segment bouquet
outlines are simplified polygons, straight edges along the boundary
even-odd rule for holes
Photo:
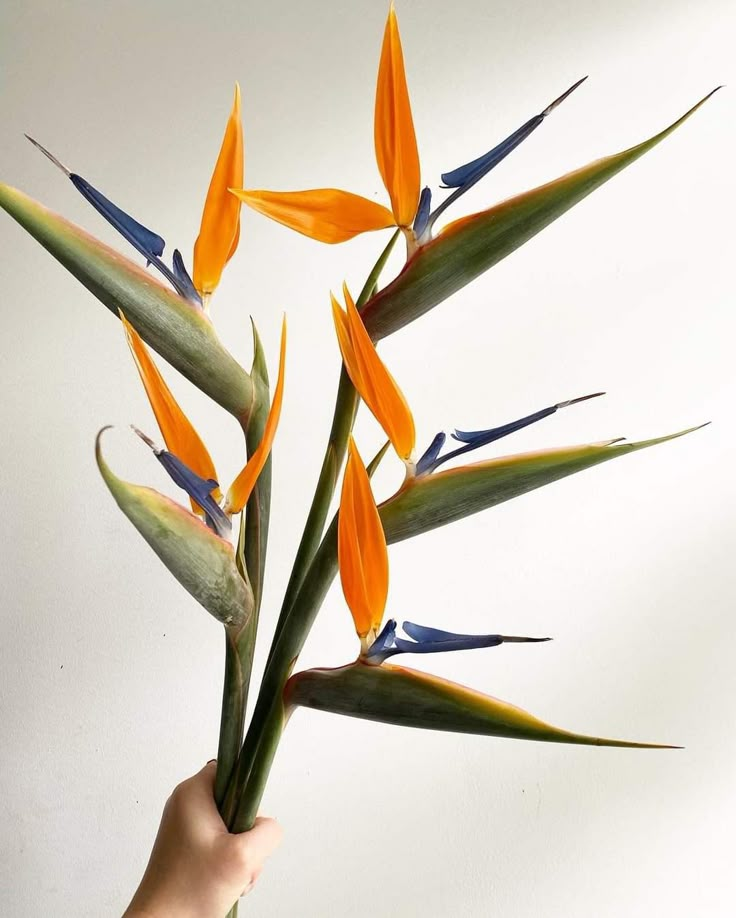
[[[712,93],[667,127],[643,142],[478,212],[457,216],[461,198],[542,126],[585,80],[578,80],[489,150],[423,184],[397,18],[391,5],[381,47],[375,101],[375,157],[386,194],[380,202],[335,187],[285,191],[251,189],[245,181],[240,91],[237,87],[205,201],[190,268],[178,248],[167,259],[164,240],[30,136],[30,140],[138,253],[138,260],[123,255],[11,187],[0,185],[0,205],[113,313],[151,406],[152,418],[136,419],[128,435],[137,436],[171,478],[173,497],[121,478],[104,457],[109,428],[102,427],[95,445],[97,466],[113,500],[171,573],[224,630],[224,676],[215,795],[223,818],[233,832],[246,831],[253,823],[283,731],[297,709],[308,708],[409,727],[559,743],[670,749],[651,743],[588,736],[550,725],[510,703],[409,667],[395,658],[547,641],[548,635],[466,633],[460,612],[440,628],[426,623],[423,609],[412,610],[409,621],[394,617],[389,596],[389,545],[451,523],[593,466],[689,434],[695,427],[635,443],[620,439],[502,456],[468,456],[557,412],[603,393],[586,393],[534,409],[523,417],[494,424],[481,417],[476,429],[418,430],[403,389],[379,353],[380,342],[457,293],[680,127]],[[313,240],[338,245],[366,232],[380,240],[360,291],[325,286],[324,308],[333,316],[335,339],[324,344],[342,356],[333,419],[316,488],[279,611],[262,608],[272,483],[270,454],[277,447],[281,406],[304,382],[288,377],[287,319],[283,320],[279,354],[266,354],[253,319],[253,363],[247,370],[233,358],[217,334],[217,286],[239,245],[242,205]],[[225,487],[213,458],[160,372],[157,360],[168,362],[240,426],[245,441],[241,472]],[[357,637],[340,667],[301,670],[298,658],[329,588],[338,577]],[[385,444],[372,456],[352,433],[361,403],[385,432]],[[393,494],[376,494],[370,479],[381,462],[393,462],[403,469],[403,482]],[[261,682],[253,680],[254,651],[259,635],[270,647]],[[404,266],[394,278],[383,276],[393,249],[406,253]],[[274,322],[274,312],[265,306],[257,322]],[[255,704],[246,724],[249,697]]]

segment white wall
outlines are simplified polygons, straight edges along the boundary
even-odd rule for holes
[[[560,414],[500,445],[496,453],[608,438],[656,435],[712,419],[712,426],[684,440],[612,463],[391,550],[390,612],[440,626],[554,635],[554,643],[420,660],[430,670],[498,695],[572,730],[684,744],[684,752],[649,752],[561,747],[402,730],[303,711],[289,725],[263,806],[285,825],[285,840],[243,913],[260,916],[587,918],[733,915],[734,735],[734,532],[733,89],[726,88],[673,137],[482,279],[385,344],[383,353],[414,407],[421,439],[441,428],[491,426],[566,397],[605,388],[609,396]],[[215,753],[221,676],[220,630],[173,581],[111,501],[93,465],[93,434],[105,423],[153,425],[119,327],[105,310],[9,219],[0,220],[3,355],[0,370],[3,608],[0,629],[1,749],[0,914],[85,917],[120,914],[140,875],[169,788]],[[189,252],[236,78],[243,87],[248,186],[286,189],[333,184],[383,199],[371,148],[374,81],[386,4],[375,0],[101,4],[28,0],[2,7],[0,176],[117,245],[114,234],[21,135],[27,130],[135,215]],[[719,82],[732,83],[733,5],[710,2],[402,0],[399,10],[425,180],[486,149],[586,72],[591,78],[530,141],[462,202],[463,214],[637,141],[666,125]],[[248,314],[256,316],[274,365],[280,312],[290,319],[289,389],[275,459],[276,487],[264,630],[273,622],[321,456],[338,364],[326,294],[345,278],[356,288],[382,242],[376,237],[325,248],[246,212],[241,249],[215,298],[214,317],[223,339],[245,363],[250,359]],[[344,663],[357,649],[342,597],[334,588],[302,659],[305,666]],[[227,417],[170,373],[227,481],[240,462],[238,433]],[[120,432],[110,445],[110,462],[124,477],[172,490],[138,443]],[[365,452],[380,441],[376,424],[362,416],[358,429]],[[399,471],[394,464],[378,481],[387,495]]]

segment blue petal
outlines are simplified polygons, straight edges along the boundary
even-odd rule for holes
[[[189,285],[184,282],[159,259],[165,249],[165,242],[163,238],[137,221],[112,202],[82,177],[72,172],[44,147],[26,133],[26,138],[62,171],[66,174],[75,187],[96,210],[138,251],[145,257],[147,266],[152,263],[172,285],[181,296],[194,302],[198,305],[202,302],[197,294],[195,301],[190,294]]]
[[[530,119],[523,125],[491,150],[474,160],[449,172],[444,173],[440,176],[445,188],[456,188],[476,183],[497,165],[529,136],[543,121],[545,116],[539,114]]]
[[[202,301],[185,266],[183,258],[179,250],[175,248],[172,258],[172,265],[174,273],[180,285],[182,294],[187,299],[191,301],[196,305],[201,306]]]
[[[165,247],[165,241],[161,236],[144,226],[122,210],[80,176],[70,172],[69,178],[77,189],[95,208],[106,219],[133,245],[145,256],[151,261],[162,255]]]
[[[389,619],[366,653],[366,657],[370,659],[374,659],[380,656],[382,660],[396,652],[393,648],[397,623],[395,619]]]
[[[188,494],[204,511],[208,524],[221,538],[228,538],[232,530],[232,522],[212,496],[211,492],[218,487],[218,482],[212,479],[205,479],[195,473],[182,461],[174,454],[165,450],[155,451],[156,457],[166,470],[172,480]]]
[[[431,204],[431,192],[430,188],[425,186],[422,190],[417,211],[414,222],[413,227],[414,232],[417,238],[421,237],[428,226]]]
[[[532,642],[542,642],[550,639],[500,635],[498,634],[474,635],[450,632],[405,621],[402,625],[403,629],[413,640],[408,641],[398,638],[394,642],[398,651],[402,653],[431,653],[482,648],[497,646],[503,643]]]
[[[540,113],[531,118],[487,153],[459,167],[441,175],[445,188],[455,188],[454,192],[445,199],[429,217],[428,225],[432,225],[437,218],[443,211],[487,174],[539,127],[548,115],[576,89],[588,77],[583,77],[570,87]]]
[[[560,409],[603,395],[603,391],[564,401],[540,410],[522,418],[498,427],[483,430],[473,431],[456,430],[452,435],[454,439],[464,444],[463,445],[430,462],[425,463],[425,471],[434,471],[446,461],[500,439],[537,422],[553,414]]]
[[[446,440],[446,436],[444,432],[439,432],[433,439],[426,451],[419,459],[416,464],[416,474],[421,475],[431,471],[434,467],[438,456]]]

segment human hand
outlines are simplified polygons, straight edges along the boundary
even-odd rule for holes
[[[218,812],[213,794],[216,763],[210,762],[199,772],[176,787],[165,805],[159,829],[144,876],[123,918],[223,918],[238,898],[252,888],[262,869],[265,860],[279,844],[282,832],[275,820],[259,817],[251,831],[240,834],[229,833]]]

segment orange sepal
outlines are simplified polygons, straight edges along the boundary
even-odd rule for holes
[[[155,417],[168,450],[175,455],[193,471],[204,479],[217,479],[215,467],[206,447],[191,423],[179,405],[154,362],[141,337],[120,310],[120,317],[128,343]],[[219,501],[222,497],[220,490],[216,488],[212,493],[215,500]],[[192,507],[195,512],[201,512],[196,502],[192,501]]]
[[[337,189],[324,188],[290,192],[277,192],[262,190],[232,190],[234,194],[244,203],[253,209],[290,228],[318,241],[332,244],[346,241],[361,233],[383,229],[394,225],[394,217],[387,208],[359,195]]]
[[[403,227],[411,226],[417,211],[420,194],[420,166],[415,133],[404,67],[403,54],[396,15],[392,2],[386,24],[378,73],[374,121],[374,139],[377,164],[385,186],[389,194],[396,223]]]
[[[271,405],[260,443],[229,489],[224,507],[225,513],[234,514],[240,512],[246,504],[269,456],[279,422],[283,398],[286,348],[286,318],[283,318],[278,376]]]
[[[383,428],[400,458],[410,461],[415,445],[415,427],[412,413],[400,388],[380,358],[373,343],[364,326],[361,317],[349,292],[344,285],[347,313],[343,311],[332,295],[331,299],[337,336],[345,367],[357,391]]]
[[[240,88],[236,83],[234,103],[226,128],[221,148],[210,183],[203,211],[199,235],[195,243],[193,261],[193,282],[196,289],[205,297],[210,295],[218,285],[225,266],[236,250],[240,231],[240,203],[228,190],[233,187],[242,187],[244,168],[243,139],[240,106]]]
[[[352,614],[358,635],[363,639],[380,629],[388,592],[388,561],[386,539],[372,491],[369,478],[352,436],[349,442],[347,463],[343,482],[338,520],[338,559],[341,582],[346,601]]]

